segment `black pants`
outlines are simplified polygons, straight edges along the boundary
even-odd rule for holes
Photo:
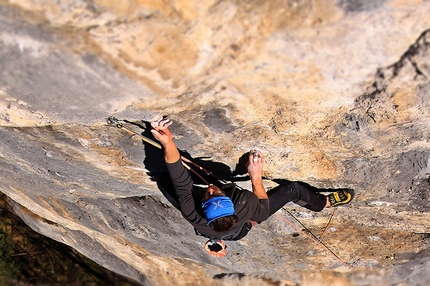
[[[297,204],[310,210],[318,212],[325,208],[326,202],[326,196],[318,192],[331,192],[334,190],[324,189],[319,189],[304,183],[300,182],[283,181],[280,185],[272,189],[267,192],[269,199],[270,212],[269,216],[273,215],[277,211],[289,202],[293,202]]]
[[[283,180],[280,185],[272,189],[267,192],[269,200],[270,212],[269,216],[273,214],[289,202],[293,202],[310,210],[318,212],[324,208],[326,204],[326,196],[318,192],[334,192],[330,189],[319,189],[302,182],[294,182]],[[160,190],[166,198],[173,206],[179,210],[179,205],[172,182],[168,173],[164,173],[157,179],[157,184]],[[197,191],[202,194],[197,194],[195,199],[203,197],[205,190],[201,189]],[[201,205],[201,201],[197,203]]]

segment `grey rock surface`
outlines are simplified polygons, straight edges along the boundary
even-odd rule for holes
[[[340,1],[328,4],[304,1],[274,1],[269,3],[230,1],[173,1],[166,3],[88,1],[0,1],[0,191],[7,195],[16,214],[35,231],[70,246],[101,265],[145,285],[424,285],[428,282],[430,215],[429,199],[430,185],[429,100],[430,6],[427,1]],[[314,242],[290,225],[292,213],[314,233],[320,235],[332,215],[331,208],[315,214],[291,203],[237,242],[228,242],[228,255],[220,259],[209,257],[203,247],[206,239],[194,235],[192,228],[159,192],[153,176],[165,170],[161,151],[116,127],[108,126],[106,118],[113,115],[130,121],[127,126],[138,133],[149,134],[144,124],[165,114],[174,120],[172,128],[178,147],[215,172],[226,174],[235,170],[239,158],[251,148],[258,146],[265,154],[265,186],[270,189],[283,179],[303,181],[319,187],[356,189],[357,196],[350,205],[338,208],[323,240],[342,260],[352,264],[352,269]],[[249,188],[249,181],[238,182],[243,188]]]

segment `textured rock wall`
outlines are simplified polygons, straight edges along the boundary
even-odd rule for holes
[[[430,5],[428,1],[124,1],[0,1],[0,141],[1,191],[9,197],[16,213],[38,232],[71,246],[103,266],[148,285],[186,284],[231,285],[242,283],[256,285],[276,283],[310,285],[418,285],[428,280],[429,190],[429,77]],[[175,122],[172,128],[180,148],[218,172],[233,171],[240,157],[251,148],[258,147],[266,154],[265,183],[268,188],[275,186],[277,179],[299,180],[321,187],[347,187],[356,189],[357,196],[351,205],[339,209],[324,240],[341,257],[355,267],[350,269],[288,225],[282,218],[289,217],[284,210],[256,228],[244,240],[228,243],[228,257],[217,260],[207,256],[202,247],[205,240],[192,234],[192,229],[161,195],[151,177],[163,167],[159,150],[144,145],[138,139],[105,124],[105,119],[112,115],[138,123],[151,120],[167,113]],[[316,234],[321,233],[331,214],[330,209],[316,214],[288,204],[287,209],[295,214]],[[131,125],[136,132],[144,132],[139,126]]]

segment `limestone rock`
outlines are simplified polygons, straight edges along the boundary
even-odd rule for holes
[[[68,245],[103,266],[145,285],[420,285],[428,282],[430,217],[429,198],[430,186],[429,69],[430,5],[428,1],[387,0],[383,1],[300,1],[294,0],[258,1],[175,1],[108,1],[0,0],[0,191],[7,195],[16,214],[37,232]],[[339,208],[322,240],[341,258],[352,265],[351,269],[286,223],[291,211],[315,234],[321,234],[332,212],[310,213],[292,203],[254,229],[241,241],[228,243],[228,255],[220,260],[209,257],[202,247],[206,240],[193,234],[192,228],[159,192],[153,177],[164,168],[161,151],[106,123],[106,118],[113,115],[128,120],[133,131],[149,133],[146,123],[163,115],[169,115],[174,122],[172,129],[179,148],[215,172],[226,174],[234,171],[241,156],[256,146],[265,154],[265,184],[269,189],[282,179],[303,181],[319,187],[355,189],[357,194],[351,205]],[[250,182],[237,182],[247,189]]]

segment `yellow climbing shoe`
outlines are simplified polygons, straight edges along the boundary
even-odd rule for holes
[[[328,196],[330,203],[330,207],[334,207],[346,204],[350,202],[353,199],[354,195],[354,191],[351,189],[344,189],[346,190],[337,191],[333,193],[332,193]]]

